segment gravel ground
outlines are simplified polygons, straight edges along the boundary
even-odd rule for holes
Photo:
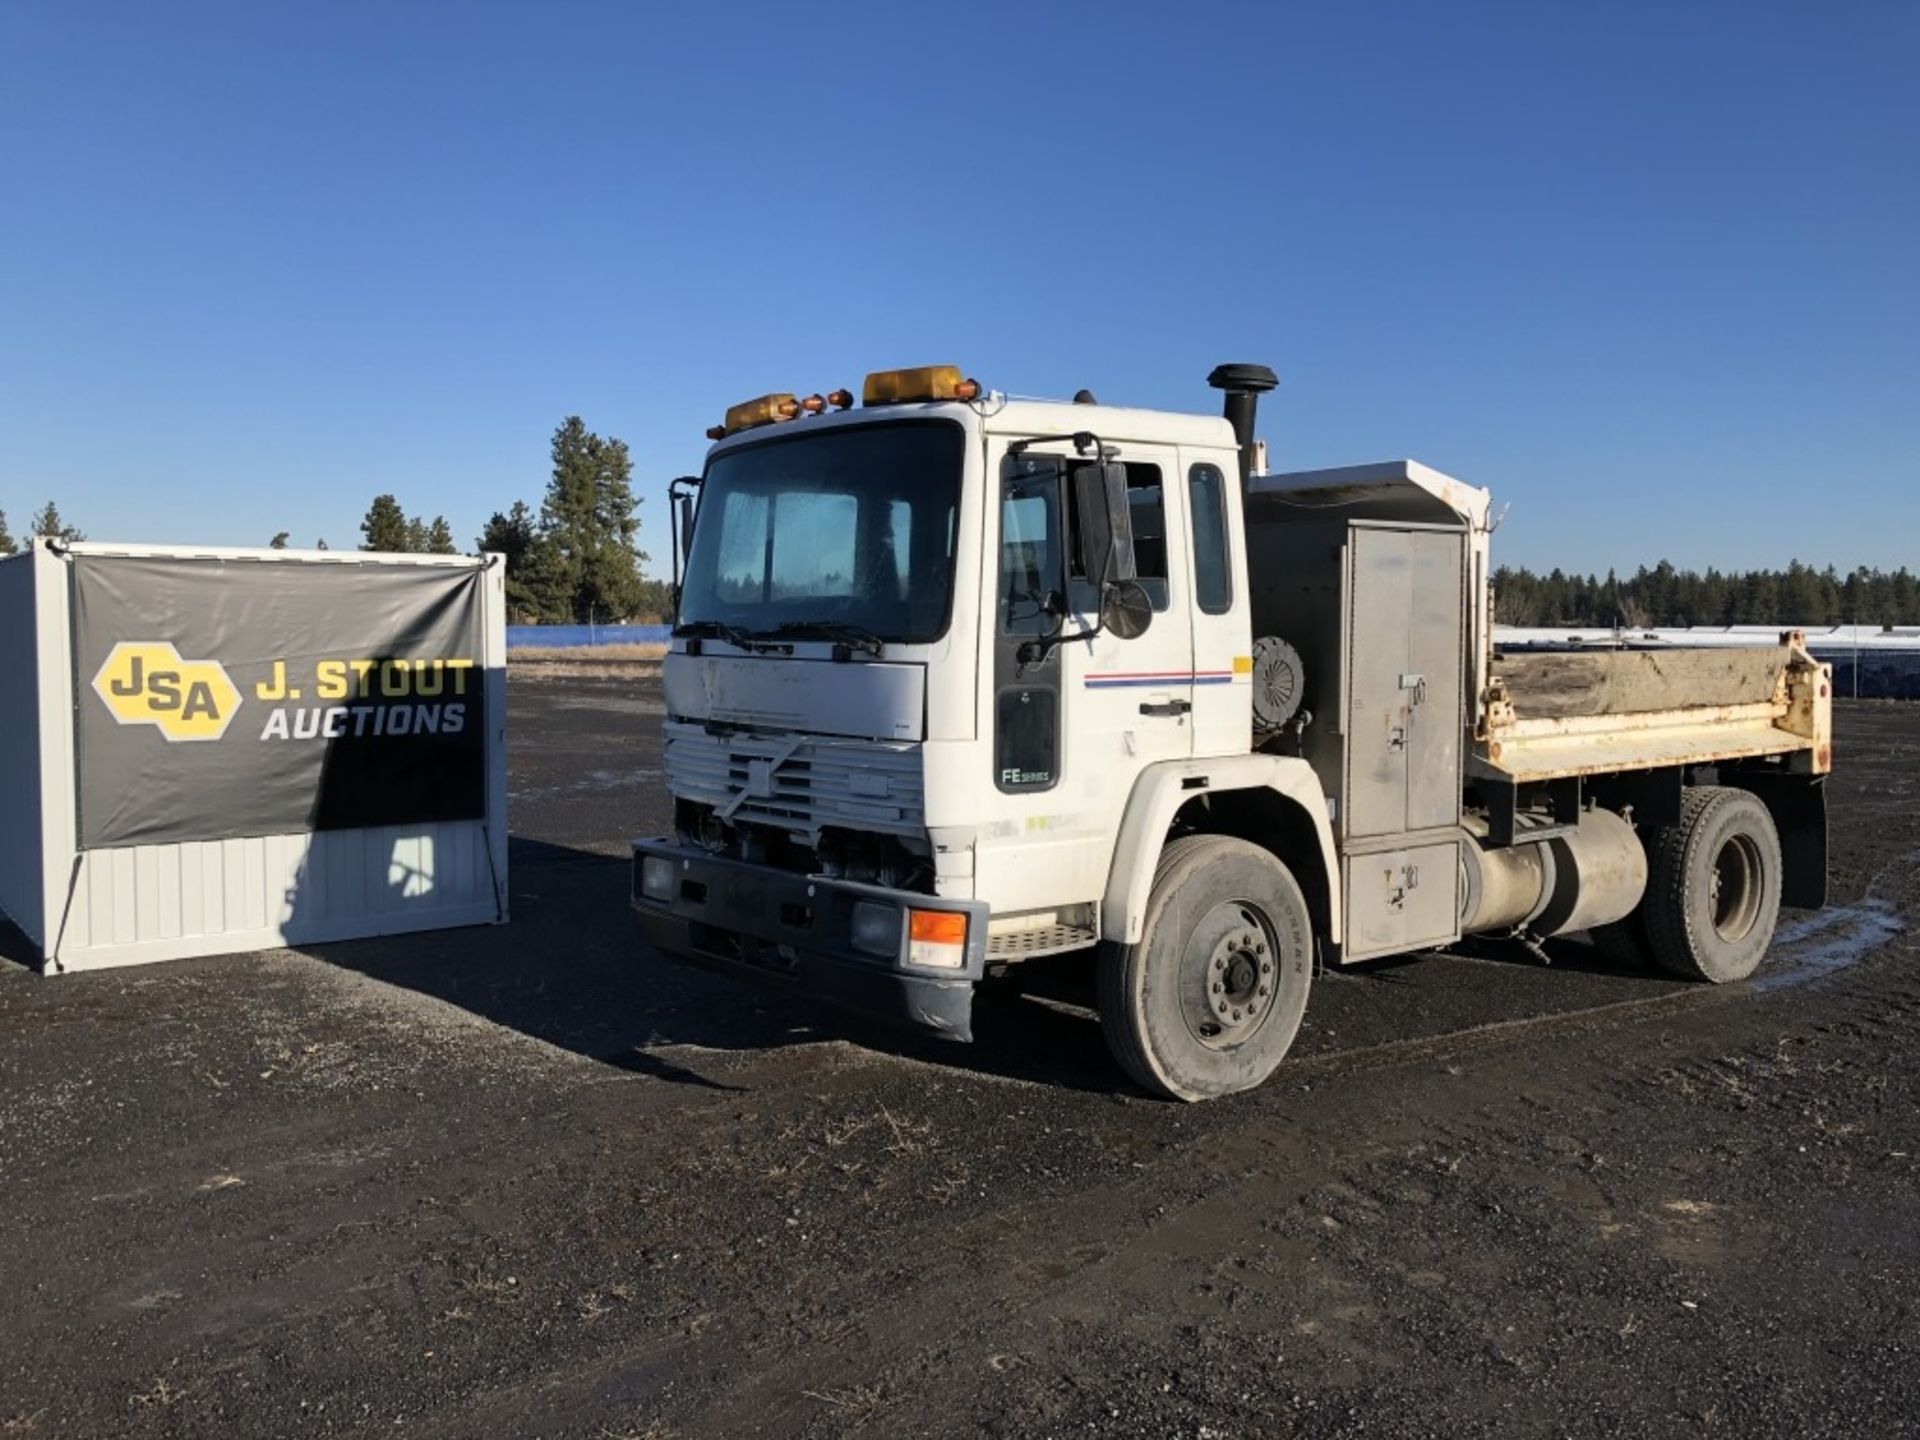
[[[623,840],[662,826],[656,685],[622,677],[514,681],[512,926],[49,979],[0,963],[0,1436],[1066,1436],[1903,1434],[1920,1430],[1920,949],[1906,925],[1920,909],[1920,706],[1842,704],[1833,788],[1835,906],[1790,921],[1755,983],[1715,991],[1604,969],[1578,940],[1554,945],[1552,966],[1502,952],[1424,957],[1321,978],[1295,1060],[1263,1091],[1203,1107],[1161,1105],[1130,1092],[1102,1051],[1084,966],[1052,966],[1029,995],[995,1001],[972,1048],[871,1031],[640,953],[624,905]]]

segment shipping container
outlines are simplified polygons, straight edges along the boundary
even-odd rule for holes
[[[504,568],[501,559],[37,542],[0,566],[0,905],[48,974],[507,920]]]

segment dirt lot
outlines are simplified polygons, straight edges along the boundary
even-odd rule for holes
[[[1920,1427],[1920,946],[1905,925],[1920,909],[1920,705],[1843,706],[1833,795],[1835,908],[1796,918],[1756,984],[1714,991],[1603,970],[1575,940],[1556,946],[1551,969],[1521,955],[1435,956],[1320,979],[1296,1060],[1264,1091],[1207,1107],[1171,1107],[1130,1093],[1102,1051],[1084,972],[1067,965],[984,1016],[973,1048],[874,1034],[638,953],[625,912],[622,840],[661,825],[657,691],[652,680],[569,678],[514,683],[512,926],[56,979],[0,965],[0,1436],[1055,1436],[1900,1434]]]

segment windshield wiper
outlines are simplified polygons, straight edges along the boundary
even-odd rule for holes
[[[879,634],[865,627],[853,623],[827,620],[804,620],[781,623],[765,634],[782,637],[827,639],[863,651],[878,659],[883,654],[884,640]]]
[[[749,650],[754,649],[754,637],[735,626],[716,620],[696,620],[678,626],[671,632],[672,638],[719,638],[740,649]]]

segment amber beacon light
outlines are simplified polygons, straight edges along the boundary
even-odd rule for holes
[[[971,401],[980,397],[983,387],[975,380],[964,377],[960,369],[954,366],[929,366],[905,369],[874,372],[866,376],[863,388],[863,403],[867,406],[936,401]]]
[[[790,392],[780,392],[762,396],[730,407],[726,412],[723,424],[707,431],[709,438],[717,440],[745,430],[796,417],[801,413],[801,405]]]

